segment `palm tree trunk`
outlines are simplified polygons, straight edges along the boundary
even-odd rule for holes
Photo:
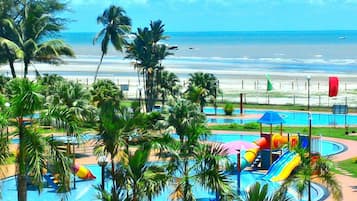
[[[13,78],[16,78],[16,73],[14,67],[14,61],[11,57],[10,51],[7,45],[5,45],[5,48],[8,55],[8,60],[11,72]]]
[[[29,61],[25,60],[24,63],[24,78],[26,78],[28,74],[28,71]]]
[[[102,63],[104,57],[104,53],[102,53],[100,61],[96,69],[94,80],[94,83],[96,81],[99,69]]]
[[[14,66],[14,61],[10,61],[10,58],[9,60],[9,64],[11,72],[13,78],[16,78],[16,74]]]
[[[25,145],[23,121],[23,117],[19,117],[18,121],[19,135],[19,141],[20,139],[19,146],[18,164],[19,168],[19,174],[17,178],[18,192],[18,200],[21,201],[26,201],[27,199],[27,183],[26,172],[25,149]]]
[[[112,172],[111,170],[112,178],[112,182],[114,187],[116,187],[115,183],[116,185],[114,177],[115,173],[115,166],[114,159],[113,155],[110,156],[112,156],[111,160],[111,164],[112,168],[111,166]]]

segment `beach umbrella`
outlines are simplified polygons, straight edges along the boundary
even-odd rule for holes
[[[227,154],[237,154],[237,150],[245,150],[254,148],[258,148],[258,146],[254,143],[243,141],[234,141],[230,142],[222,144],[222,147],[227,150]]]

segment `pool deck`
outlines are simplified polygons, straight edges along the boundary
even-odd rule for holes
[[[357,178],[354,178],[348,175],[347,171],[346,173],[336,175],[337,179],[341,185],[342,188],[343,198],[344,201],[352,201],[356,200],[357,192]],[[347,149],[343,152],[333,156],[330,158],[335,162],[345,160],[352,157],[357,156],[357,141],[333,138],[323,137],[323,139],[340,143],[345,145]],[[94,146],[93,142],[88,141],[83,148],[78,149],[78,153],[81,153],[83,157],[77,158],[76,161],[77,164],[97,164],[97,158],[91,154],[90,150]],[[4,176],[7,177],[15,175],[15,165],[7,165],[4,171]],[[237,133],[237,131],[211,131],[216,134],[223,133],[231,134],[233,133]],[[329,196],[325,201],[333,201],[332,196]],[[11,145],[11,150],[16,149],[16,145]],[[254,132],[243,132],[245,133],[256,134],[260,133]],[[1,179],[1,173],[0,176]]]

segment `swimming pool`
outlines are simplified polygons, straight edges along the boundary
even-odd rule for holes
[[[345,114],[320,113],[312,112],[312,125],[325,126],[345,126]],[[303,126],[308,125],[308,112],[290,111],[276,111],[281,115],[285,122],[284,125],[292,125]],[[226,118],[223,116],[217,117],[207,116],[207,123],[216,123],[220,124],[224,123],[228,124],[232,123],[243,124],[251,122],[257,122],[258,118],[243,119],[237,118]],[[346,125],[357,125],[357,114],[347,114],[346,117]],[[267,110],[252,110],[248,109],[244,110],[244,114],[252,114],[263,115]],[[208,107],[204,107],[204,113],[212,115],[215,114],[214,108]],[[217,108],[217,114],[222,115],[224,114],[224,110],[221,108]],[[232,114],[238,115],[240,114],[240,110],[236,109]]]
[[[89,165],[87,166],[97,178],[94,180],[85,181],[78,178],[76,184],[77,188],[72,190],[67,200],[74,200],[79,201],[92,200],[96,201],[97,192],[94,188],[94,186],[100,184],[101,180],[100,175],[101,168],[97,165]],[[255,172],[243,171],[241,175],[241,182],[242,191],[246,189],[257,181],[263,184],[268,182],[270,191],[271,192],[281,187],[279,183],[260,180],[263,174]],[[221,142],[223,143],[238,140],[253,142],[261,137],[258,135],[234,134],[215,134],[208,136],[208,141]],[[37,201],[60,200],[60,197],[56,194],[52,188],[44,188],[42,193],[39,195],[37,190],[28,190],[28,201]],[[12,177],[5,180],[1,181],[2,195],[4,201],[13,201],[17,195],[15,178]],[[334,154],[343,151],[344,146],[338,143],[327,141],[322,141],[322,148],[323,146],[322,155],[329,155]],[[206,200],[214,199],[215,195],[211,192],[209,192],[198,185],[194,185],[194,193],[197,199]],[[326,195],[326,189],[321,186],[312,183],[312,197],[314,201],[323,200]],[[154,201],[166,201],[173,189],[169,187],[167,189],[154,199]],[[231,174],[229,177],[231,181],[231,185],[233,189],[237,189],[236,180],[237,175]],[[290,188],[289,195],[296,198],[296,192]],[[106,182],[106,189],[109,189],[111,182]],[[304,195],[302,200],[307,200],[306,194]],[[88,138],[92,138],[94,135],[89,134]],[[237,158],[233,157],[232,163]]]
[[[89,201],[87,200],[97,201],[98,199],[96,197],[98,192],[93,188],[101,183],[101,168],[97,165],[89,165],[85,167],[88,167],[97,178],[93,180],[86,180],[76,179],[76,189],[71,189],[71,191],[68,195],[68,200],[73,201]],[[261,182],[262,184],[267,183],[269,184],[269,191],[271,192],[279,188],[281,184],[260,180],[262,174],[253,172],[243,171],[241,174],[241,190],[247,190],[248,186],[252,185],[257,181]],[[37,190],[28,190],[28,201],[37,201],[60,200],[61,197],[57,194],[55,192],[53,188],[45,187],[40,195]],[[1,181],[1,190],[3,201],[13,201],[17,199],[16,181],[14,177],[7,178],[9,179]],[[193,185],[193,191],[196,198],[202,200],[213,200],[216,196],[211,192],[209,192],[198,185]],[[324,197],[324,193],[325,189],[322,187],[313,183],[312,184],[312,197],[314,201],[319,201]],[[172,188],[168,187],[167,189],[155,198],[154,197],[153,201],[167,201],[171,192],[172,192]],[[237,189],[236,180],[236,175],[228,175],[233,189]],[[289,195],[296,198],[296,193],[291,188],[289,191]],[[106,181],[106,189],[110,189],[111,182]],[[307,200],[305,195],[302,200]]]

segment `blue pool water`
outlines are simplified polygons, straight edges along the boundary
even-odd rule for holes
[[[97,191],[93,188],[101,183],[100,173],[101,169],[98,165],[89,165],[85,167],[88,167],[97,178],[93,180],[84,180],[76,179],[76,189],[72,189],[68,196],[68,200],[73,201],[97,201]],[[243,171],[241,174],[241,190],[247,190],[248,187],[258,181],[263,184],[268,183],[270,192],[274,191],[280,187],[280,184],[261,180],[262,174]],[[28,190],[28,201],[46,201],[53,200],[53,201],[61,199],[61,195],[56,194],[53,188],[47,187],[45,184],[45,187],[40,195],[37,190]],[[7,179],[0,182],[1,186],[1,190],[3,201],[13,201],[17,199],[16,181],[14,177],[11,177]],[[213,200],[215,196],[213,193],[209,192],[198,185],[193,185],[194,193],[197,199],[206,200]],[[324,189],[320,186],[312,184],[312,196],[314,201],[320,200],[324,195]],[[169,187],[167,189],[154,199],[154,201],[165,201],[169,200],[169,196],[173,189]],[[233,189],[237,189],[236,181],[237,175],[228,175],[231,182]],[[293,197],[297,194],[291,189],[289,191],[289,195]],[[106,189],[109,189],[112,182],[106,181]],[[306,200],[306,196],[304,196],[302,200]]]
[[[72,189],[70,194],[68,194],[68,200],[84,201],[89,200],[97,201],[96,200],[97,191],[93,188],[101,182],[100,174],[101,168],[97,165],[88,165],[88,167],[97,178],[93,180],[88,181],[77,179],[76,185],[77,189]],[[261,180],[262,174],[255,172],[243,171],[241,175],[241,190],[247,190],[248,187],[258,181],[263,184],[268,182],[269,186],[269,191],[272,192],[279,188],[280,184],[278,183]],[[259,135],[229,134],[215,134],[210,136],[209,136],[207,140],[217,142],[221,142],[223,143],[238,140],[253,142],[259,138]],[[0,182],[2,196],[4,201],[11,201],[16,200],[17,193],[16,188],[16,182],[14,176]],[[45,187],[40,195],[37,190],[28,190],[28,201],[35,201],[60,200],[61,197],[51,188]],[[322,155],[328,155],[337,153],[343,151],[343,145],[334,142],[326,141],[322,141]],[[206,200],[213,200],[215,196],[213,193],[206,190],[199,185],[194,185],[194,193],[197,199]],[[326,194],[324,188],[313,183],[312,194],[313,201],[323,200]],[[164,201],[168,200],[169,196],[173,189],[169,187],[154,199],[154,201]],[[236,180],[237,175],[229,175],[231,182],[232,189],[237,189]],[[296,192],[292,189],[289,190],[289,195],[296,198]],[[111,182],[106,182],[106,188],[109,190]],[[90,135],[86,138],[91,138],[95,135]],[[306,195],[301,200],[307,200]],[[233,157],[233,163],[235,157]]]
[[[317,113],[313,112],[312,115],[312,125],[319,126],[344,126],[345,124],[350,125],[357,125],[357,115],[351,114],[346,115],[346,118],[344,114],[321,113]],[[290,111],[277,111],[285,121],[284,125],[297,125],[301,126],[308,125],[308,112]],[[257,122],[258,118],[247,119],[231,118],[226,118],[223,116],[218,118],[209,116],[208,115],[207,120],[208,123],[225,123],[227,124],[232,123],[243,124],[251,122]],[[252,110],[248,109],[244,110],[244,114],[254,114],[263,115],[267,110]],[[211,115],[215,114],[214,108],[207,107],[204,108],[204,112]],[[217,115],[223,115],[225,111],[221,108],[217,108]],[[241,110],[236,109],[233,113],[235,115],[239,115]],[[346,119],[346,123],[345,120]]]

